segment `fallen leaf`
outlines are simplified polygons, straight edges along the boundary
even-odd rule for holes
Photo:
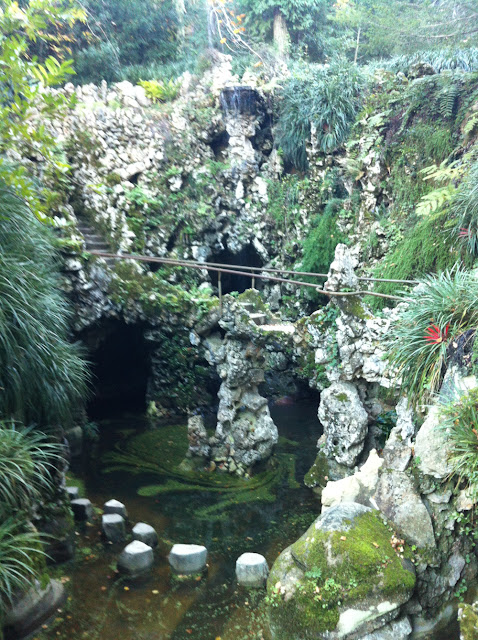
[[[379,545],[375,542],[371,543],[375,546],[373,547],[379,548]]]
[[[347,537],[346,539],[346,536],[341,536],[340,539],[342,541],[346,541]]]

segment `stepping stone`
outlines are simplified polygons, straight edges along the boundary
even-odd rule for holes
[[[121,515],[113,513],[114,514],[106,514],[102,515],[102,530],[105,537],[108,541],[115,543],[124,541],[126,537],[125,520]]]
[[[170,565],[175,573],[185,575],[201,573],[205,569],[207,560],[207,549],[203,546],[191,544],[175,544],[172,549],[168,557]]]
[[[127,516],[127,511],[125,505],[118,500],[112,499],[105,503],[103,509],[105,514],[118,514],[125,518],[126,520]]]
[[[138,540],[135,540],[127,545],[119,557],[117,565],[119,572],[133,578],[140,577],[150,572],[154,562],[154,556],[151,547]]]
[[[89,499],[79,498],[81,499],[75,499],[71,501],[71,505],[75,519],[79,521],[91,520],[94,514],[93,507]]]
[[[145,523],[137,523],[132,530],[133,539],[138,540],[144,543],[153,548],[158,545],[158,535],[153,527]]]
[[[70,487],[66,487],[66,492],[71,500],[74,500],[79,499],[79,488],[75,486],[68,486]]]
[[[236,576],[239,584],[246,587],[262,587],[266,581],[269,571],[268,565],[266,559],[262,555],[255,553],[244,553],[236,560]]]

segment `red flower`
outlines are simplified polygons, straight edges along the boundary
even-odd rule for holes
[[[428,327],[426,331],[425,338],[428,342],[438,344],[442,342],[447,338],[449,330],[449,324],[447,324],[443,332],[437,325],[432,325]]]

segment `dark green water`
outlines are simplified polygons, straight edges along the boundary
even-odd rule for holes
[[[171,578],[165,547],[157,551],[154,569],[150,577],[139,585],[121,581],[114,572],[116,560],[124,545],[109,545],[101,542],[99,514],[91,525],[78,532],[76,561],[57,569],[57,576],[66,582],[69,593],[68,603],[49,627],[34,637],[38,640],[207,640],[270,640],[264,606],[264,591],[248,592],[236,586],[234,572],[236,557],[247,551],[263,553],[271,566],[278,554],[304,532],[320,512],[319,503],[310,490],[304,487],[303,478],[313,462],[320,430],[316,415],[317,403],[301,401],[300,404],[276,407],[271,412],[282,437],[297,442],[296,446],[282,442],[277,453],[294,456],[296,464],[295,478],[301,487],[292,489],[285,476],[275,489],[276,499],[270,503],[244,503],[227,508],[227,519],[216,521],[195,518],[195,510],[221,500],[220,495],[203,492],[164,494],[155,499],[137,496],[138,487],[158,483],[158,477],[124,472],[102,473],[103,464],[85,460],[80,470],[85,481],[85,493],[99,509],[111,497],[126,503],[131,526],[139,520],[152,524],[163,541],[204,544],[209,550],[208,572],[201,580],[190,584],[177,584]],[[100,423],[102,434],[97,455],[97,461],[129,432],[151,428],[150,423],[135,414]],[[459,640],[458,627],[455,623],[441,633],[430,635],[429,640]]]
[[[303,486],[303,478],[314,459],[316,442],[320,434],[320,426],[317,419],[317,403],[301,401],[300,405],[280,406],[271,410],[281,436],[298,444],[280,444],[278,452],[293,455],[296,461],[296,478],[301,487],[291,489],[286,477],[275,490],[277,499],[271,503],[250,503],[235,505],[227,510],[228,518],[220,521],[211,521],[194,518],[195,509],[221,497],[203,492],[166,494],[153,499],[137,496],[137,488],[151,483],[158,484],[158,478],[119,472],[103,475],[98,465],[84,464],[83,472],[87,497],[98,507],[112,497],[124,502],[128,509],[130,522],[144,521],[154,526],[161,538],[174,542],[205,544],[209,551],[209,567],[207,575],[193,585],[177,584],[172,581],[165,552],[156,552],[156,562],[152,576],[140,585],[121,582],[114,573],[114,563],[123,546],[106,545],[101,542],[99,517],[78,536],[78,560],[59,569],[59,576],[67,580],[70,595],[68,603],[55,622],[39,636],[43,639],[134,640],[216,640],[269,640],[263,605],[263,592],[247,592],[237,587],[234,574],[235,562],[238,556],[247,551],[262,553],[271,565],[279,553],[302,534],[319,513],[319,505],[312,492]],[[147,423],[139,416],[123,416],[117,419],[102,422],[99,459],[126,430],[147,428]]]

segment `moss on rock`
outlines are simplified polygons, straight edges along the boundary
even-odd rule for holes
[[[304,483],[307,487],[320,490],[324,488],[328,481],[329,469],[327,458],[323,452],[319,451],[312,466],[305,476],[304,479]]]
[[[335,634],[329,635],[340,624],[341,614],[352,609],[358,612],[356,630],[367,633],[376,628],[373,623],[395,609],[409,599],[415,585],[415,575],[403,567],[401,560],[390,545],[391,532],[380,513],[355,504],[348,504],[330,508],[316,521],[299,540],[281,554],[272,568],[268,582],[268,599],[271,624],[275,640],[335,638]],[[350,637],[346,634],[339,637]]]
[[[466,604],[461,604],[459,608],[459,614],[461,638],[464,640],[478,640],[478,606],[476,602],[474,605]]]

